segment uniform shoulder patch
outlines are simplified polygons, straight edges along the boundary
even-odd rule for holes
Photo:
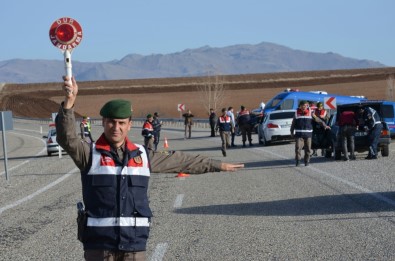
[[[142,159],[141,156],[137,156],[133,158],[134,162],[137,164],[141,164],[142,163]]]

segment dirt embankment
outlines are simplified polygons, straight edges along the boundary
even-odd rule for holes
[[[348,95],[363,95],[371,99],[390,99],[389,94],[388,78],[395,75],[395,67],[388,68],[322,71],[237,75],[220,76],[219,78],[226,90],[222,103],[217,106],[218,113],[221,107],[234,106],[237,110],[242,103],[251,109],[257,107],[261,101],[266,102],[277,93],[287,88],[297,88],[302,91],[323,90],[329,93]],[[78,116],[83,115],[88,115],[92,117],[99,117],[99,108],[107,101],[114,98],[122,98],[132,100],[135,117],[143,117],[148,113],[159,112],[162,117],[178,117],[177,104],[186,104],[187,109],[191,109],[197,118],[207,118],[207,112],[202,104],[197,87],[208,83],[208,77],[197,77],[183,78],[174,78],[148,79],[79,82],[79,93],[75,107]],[[6,84],[0,92],[0,106],[2,110],[12,110],[14,116],[38,118],[51,118],[51,113],[57,111],[60,103],[63,99],[60,81],[59,83],[28,84]]]

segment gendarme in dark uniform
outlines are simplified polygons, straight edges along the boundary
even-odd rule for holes
[[[314,121],[322,125],[323,128],[325,129],[329,128],[325,123],[314,114],[309,106],[307,101],[299,101],[299,107],[296,111],[292,123],[290,131],[291,135],[295,137],[295,160],[296,166],[299,166],[301,158],[301,150],[304,149],[304,160],[305,166],[308,166],[310,162],[311,151],[311,147],[313,128],[312,122]]]
[[[103,121],[104,132],[95,143],[89,144],[76,134],[74,104],[78,88],[74,78],[72,85],[65,81],[64,90],[74,90],[65,95],[65,99],[60,108],[56,119],[57,141],[68,153],[81,172],[83,199],[85,206],[86,220],[80,238],[84,247],[84,256],[86,260],[104,260],[104,256],[111,256],[117,260],[123,260],[133,256],[134,260],[145,260],[145,253],[152,213],[149,206],[147,192],[150,172],[171,173],[184,172],[194,174],[227,170],[232,171],[244,166],[243,164],[230,164],[198,155],[187,154],[179,152],[156,153],[151,150],[147,150],[144,146],[133,143],[127,136],[131,126],[131,102],[123,100],[114,100],[105,104],[100,111]]]
[[[378,157],[378,147],[379,139],[381,132],[383,128],[383,125],[381,121],[380,116],[377,112],[377,111],[370,107],[361,107],[360,110],[363,114],[363,118],[365,126],[365,128],[368,132],[369,151],[368,156],[364,159],[377,159]]]

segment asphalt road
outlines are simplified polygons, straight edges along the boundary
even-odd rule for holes
[[[229,150],[226,158],[222,157],[219,137],[210,138],[208,129],[194,129],[192,139],[184,140],[182,128],[172,126],[163,128],[162,138],[167,137],[170,149],[202,154],[221,160],[245,163],[245,169],[237,172],[210,173],[182,178],[175,178],[176,174],[152,174],[149,188],[150,204],[154,215],[147,252],[148,260],[395,260],[395,174],[394,170],[395,146],[390,146],[390,156],[373,161],[365,160],[366,154],[358,154],[356,161],[344,162],[314,156],[310,166],[294,167],[294,143],[279,144],[265,147],[259,146],[255,134],[254,139],[255,146],[244,148],[239,147]],[[14,130],[6,132],[8,167],[8,182],[4,172],[4,154],[1,152],[0,177],[0,260],[83,260],[82,246],[76,238],[76,204],[81,198],[81,188],[79,174],[71,159],[67,155],[47,157],[43,137],[48,129],[46,123],[19,120],[14,122]],[[130,139],[141,144],[141,125],[132,130]],[[98,136],[102,128],[98,125],[93,125],[94,138]],[[238,136],[235,144],[242,144]]]

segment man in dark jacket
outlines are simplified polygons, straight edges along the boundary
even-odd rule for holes
[[[245,106],[241,105],[241,109],[238,114],[237,121],[237,123],[241,131],[242,137],[243,147],[246,147],[246,144],[245,144],[248,137],[249,145],[249,146],[253,146],[252,141],[252,126],[250,122],[251,120],[251,118],[249,110],[247,110]]]
[[[209,121],[211,132],[211,136],[209,137],[215,137],[215,129],[217,121],[217,116],[213,108],[210,109],[209,117]]]
[[[190,140],[191,136],[193,122],[193,118],[194,116],[191,111],[192,110],[188,110],[188,112],[183,114],[185,127],[184,140],[185,138],[186,140],[187,136]],[[188,136],[187,135],[188,132]]]
[[[160,139],[160,134],[162,123],[162,121],[160,121],[158,112],[155,112],[153,118],[152,124],[154,131],[154,150],[157,151],[157,149]]]
[[[362,113],[364,122],[365,129],[368,131],[369,147],[369,151],[368,156],[364,159],[377,159],[377,151],[379,140],[380,135],[383,128],[383,125],[381,121],[380,116],[377,112],[377,111],[370,107],[361,107],[360,109],[360,113]]]
[[[79,229],[81,227],[80,239],[84,247],[84,256],[86,260],[145,260],[145,253],[152,213],[149,206],[147,191],[151,172],[168,173],[201,173],[215,171],[233,171],[245,166],[241,164],[230,164],[198,155],[191,155],[180,152],[157,153],[129,140],[128,134],[132,126],[131,116],[132,118],[131,103],[125,100],[113,100],[108,102],[101,108],[100,113],[102,117],[103,133],[96,142],[89,144],[76,134],[74,106],[78,91],[78,86],[74,78],[64,77],[63,89],[65,93],[64,100],[61,105],[56,119],[57,141],[68,153],[81,172],[83,199],[85,205],[84,214],[85,218],[80,219]]]

